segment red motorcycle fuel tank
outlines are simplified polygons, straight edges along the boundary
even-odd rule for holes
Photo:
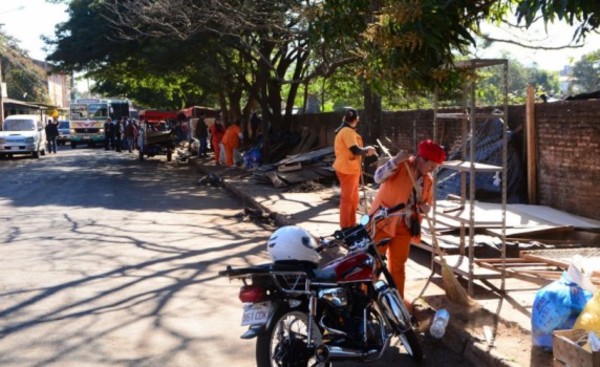
[[[335,272],[337,281],[340,282],[355,282],[370,281],[373,279],[375,272],[375,261],[370,254],[360,253],[349,254],[341,258],[335,260],[326,265],[323,269]]]

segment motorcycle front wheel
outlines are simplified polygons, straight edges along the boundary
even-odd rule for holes
[[[420,344],[417,337],[416,332],[412,329],[399,333],[398,337],[409,355],[417,362],[419,362],[423,359],[423,355]]]
[[[307,346],[308,316],[307,312],[296,310],[291,310],[286,307],[277,311],[270,326],[265,333],[258,335],[256,347],[256,353],[257,367],[329,367],[329,363],[318,362],[315,356],[314,349],[309,350]],[[313,322],[313,346],[318,347],[322,342],[322,334]]]
[[[412,326],[410,318],[410,314],[406,308],[400,296],[396,290],[389,289],[384,293],[383,302],[383,309],[387,311],[388,319],[391,321],[392,327],[409,355],[417,362],[420,362],[423,358],[423,353],[416,333]]]

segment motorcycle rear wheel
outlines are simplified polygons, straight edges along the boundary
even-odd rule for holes
[[[307,350],[307,337],[308,315],[306,312],[298,310],[292,310],[288,308],[284,308],[277,311],[273,318],[273,321],[265,333],[258,335],[256,347],[256,353],[257,367],[330,367],[329,363],[321,363],[317,361],[314,355],[314,350],[311,351]],[[322,336],[320,331],[317,326],[313,324],[313,344],[318,347],[322,342]]]

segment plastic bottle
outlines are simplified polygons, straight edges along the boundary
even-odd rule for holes
[[[430,327],[430,334],[434,337],[439,339],[444,335],[450,316],[447,310],[443,309],[439,309],[435,314]]]

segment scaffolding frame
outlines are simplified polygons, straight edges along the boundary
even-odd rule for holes
[[[461,184],[460,204],[465,208],[468,201],[469,212],[468,219],[460,222],[460,253],[454,265],[450,263],[455,273],[466,277],[468,281],[468,293],[473,296],[473,283],[475,279],[501,278],[501,292],[505,291],[506,263],[506,223],[508,142],[508,59],[472,59],[459,62],[454,65],[457,70],[473,74],[463,82],[462,97],[462,112],[441,112],[439,107],[440,95],[439,88],[435,89],[433,132],[434,141],[437,141],[437,128],[440,120],[452,120],[461,122],[462,152],[461,160],[445,162],[442,167],[460,172]],[[495,275],[487,270],[477,271],[474,257],[475,241],[475,176],[477,172],[500,172],[502,176],[501,199],[501,219],[498,223],[501,227],[501,252],[499,273]],[[491,118],[502,118],[502,166],[494,166],[475,162],[475,134],[477,123]],[[477,77],[474,77],[478,70],[495,66],[502,66],[503,93],[502,110],[496,109],[491,113],[482,112],[483,107],[477,105]],[[437,211],[434,200],[433,218],[435,223],[438,216],[448,216],[443,212]],[[467,134],[470,135],[469,157],[467,155]],[[468,256],[468,271],[465,271],[464,256]],[[469,183],[467,188],[467,172],[469,176]],[[465,245],[468,251],[465,255]]]

